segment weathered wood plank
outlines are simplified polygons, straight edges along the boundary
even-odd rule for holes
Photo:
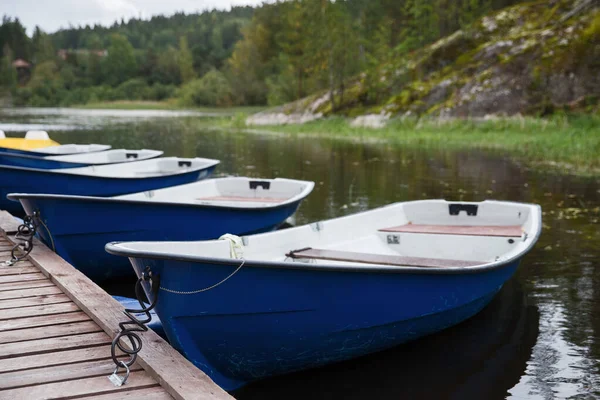
[[[29,263],[26,265],[22,263],[18,263],[13,266],[7,267],[0,267],[0,276],[11,275],[16,275],[34,273],[40,272],[36,267]]]
[[[9,234],[16,233],[18,226],[20,225],[11,214],[4,211],[0,213],[0,226],[5,233]]]
[[[127,320],[122,312],[123,307],[108,294],[65,261],[42,244],[39,240],[35,239],[33,250],[29,257],[31,262],[50,277],[52,281],[101,327],[110,337],[114,337],[119,330],[118,323]],[[202,397],[217,399],[232,399],[230,395],[213,382],[209,377],[187,360],[153,331],[139,333],[144,344],[138,358],[140,365],[149,373],[176,399],[189,399]]]
[[[6,300],[24,298],[39,296],[43,295],[62,294],[62,291],[56,286],[52,285],[52,286],[41,287],[7,291],[0,291],[0,300]]]
[[[35,272],[37,273],[32,273],[16,275],[0,276],[0,284],[6,283],[21,282],[41,280],[46,279],[46,276],[40,272]]]
[[[103,332],[90,333],[52,338],[32,340],[23,342],[0,344],[0,359],[15,356],[20,356],[48,352],[58,350],[68,350],[111,343],[111,339]]]
[[[512,226],[469,226],[447,225],[408,224],[404,225],[380,229],[380,231],[385,232],[415,233],[426,234],[464,235],[479,236],[519,237],[521,237],[523,233],[522,227],[518,225]]]
[[[0,373],[25,370],[47,366],[64,365],[86,361],[99,360],[111,360],[111,352],[110,345],[101,345],[103,346],[89,347],[72,350],[57,350],[53,352],[23,356],[17,356],[2,360],[0,363]],[[2,380],[2,374],[0,374],[0,380]],[[120,354],[119,349],[116,354]]]
[[[112,360],[96,360],[80,363],[56,366],[52,366],[26,370],[17,371],[0,374],[0,390],[34,385],[45,384],[62,381],[84,378],[103,376],[107,377],[113,372],[115,365]],[[138,371],[142,368],[135,363],[130,369],[131,372]],[[60,358],[60,352],[55,355]],[[4,395],[0,391],[0,397]]]
[[[17,329],[38,327],[59,324],[90,320],[91,318],[85,313],[81,311],[73,312],[60,314],[37,316],[0,321],[0,332]]]
[[[354,252],[334,250],[306,248],[289,252],[286,256],[294,258],[315,259],[337,261],[359,263],[378,265],[388,265],[401,267],[405,266],[420,267],[464,267],[484,264],[485,262],[455,260],[414,257],[408,257],[404,256]]]
[[[94,394],[98,394],[116,392],[124,392],[138,388],[152,387],[157,385],[155,380],[145,371],[132,372],[126,385],[120,387],[116,387],[104,376],[71,380],[6,390],[1,393],[3,399],[20,400],[31,400],[52,399],[76,397]]]
[[[0,300],[0,310],[6,309],[26,307],[44,305],[57,304],[62,303],[71,302],[70,298],[63,294],[58,294],[54,295],[42,295],[34,297],[30,297],[22,299],[4,300]]]
[[[8,320],[16,318],[32,317],[33,316],[50,315],[78,311],[79,309],[76,304],[69,302],[70,303],[65,303],[45,305],[36,306],[13,309],[0,310],[0,330],[2,330],[2,320]]]
[[[49,279],[42,279],[44,280],[31,281],[0,284],[0,292],[5,291],[36,288],[44,287],[55,286]]]
[[[173,399],[161,386],[158,386],[149,388],[132,390],[127,392],[120,392],[114,393],[95,396],[87,396],[80,399],[87,400],[159,400],[171,400]]]
[[[34,328],[28,327],[27,328],[0,332],[0,344],[25,341],[63,336],[97,332],[103,332],[99,326],[94,321],[82,321],[73,323],[47,326]]]

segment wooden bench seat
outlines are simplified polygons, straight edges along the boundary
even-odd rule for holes
[[[232,196],[209,196],[207,197],[202,197],[195,199],[202,201],[219,201],[242,202],[253,202],[274,203],[281,203],[288,199],[280,198],[254,197]]]
[[[368,253],[363,253],[323,249],[305,248],[297,250],[291,251],[285,255],[291,258],[316,259],[336,261],[398,266],[423,267],[466,267],[485,264],[485,262],[426,258]]]
[[[486,236],[507,237],[521,237],[523,232],[522,227],[518,225],[510,226],[469,226],[447,225],[408,224],[404,225],[380,229],[379,232],[406,233],[437,234],[454,235]]]

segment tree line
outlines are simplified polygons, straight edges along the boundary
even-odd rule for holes
[[[11,91],[15,103],[42,106],[79,104],[123,99],[136,100],[161,100],[175,97],[183,105],[278,105],[322,90],[333,109],[344,100],[346,82],[360,76],[368,86],[369,98],[361,99],[365,104],[376,101],[379,91],[385,84],[381,79],[381,68],[396,59],[470,24],[484,14],[514,4],[517,0],[288,0],[252,7],[234,7],[228,11],[209,11],[199,14],[176,14],[169,17],[157,16],[147,20],[134,19],[116,22],[112,26],[72,27],[48,34],[37,27],[30,38],[18,19],[5,16],[0,27],[0,87]],[[19,58],[32,63],[30,75],[20,76],[12,66],[12,61]]]

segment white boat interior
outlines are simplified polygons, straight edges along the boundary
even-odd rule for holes
[[[160,157],[163,153],[162,151],[145,149],[139,150],[115,149],[105,151],[89,153],[55,156],[49,156],[45,159],[66,162],[96,164],[108,164],[138,161]]]
[[[5,132],[1,130],[0,131],[0,139],[2,139],[6,138]]]
[[[42,130],[33,130],[26,132],[24,139],[41,140],[50,140],[50,138],[47,132]]]
[[[444,200],[423,200],[393,204],[369,211],[289,229],[243,237],[242,258],[255,261],[285,263],[309,263],[314,267],[319,265],[336,266],[386,266],[390,268],[408,267],[431,268],[469,268],[490,264],[505,263],[526,253],[537,241],[541,228],[541,209],[538,205],[498,201],[468,202],[448,202]],[[231,244],[227,239],[196,242],[140,242],[118,243],[117,247],[164,257],[180,256],[197,258],[200,262],[204,259],[232,259]]]
[[[112,147],[110,145],[90,144],[65,144],[63,145],[52,146],[31,150],[29,150],[33,153],[37,153],[43,155],[63,155],[85,153],[89,153],[108,150]]]
[[[114,178],[129,178],[154,177],[172,175],[188,172],[192,170],[201,170],[219,164],[219,160],[199,158],[189,158],[167,157],[122,164],[113,164],[75,168],[46,170],[53,172],[67,174],[92,176]]]
[[[274,179],[260,179],[244,177],[227,177],[200,181],[188,184],[150,191],[118,196],[113,198],[124,200],[149,201],[167,203],[205,205],[234,208],[271,208],[295,202],[308,196],[314,187],[314,182],[278,178]]]

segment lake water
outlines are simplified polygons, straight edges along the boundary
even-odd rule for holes
[[[539,203],[544,211],[544,228],[540,241],[522,263],[516,275],[502,290],[490,305],[475,317],[451,329],[393,349],[350,361],[254,383],[233,394],[240,399],[333,399],[446,398],[527,399],[600,398],[600,177],[582,178],[528,168],[526,162],[511,159],[500,154],[477,151],[415,151],[384,144],[258,134],[208,129],[188,129],[196,122],[206,125],[205,114],[182,112],[12,109],[0,111],[0,129],[17,134],[29,129],[48,129],[52,138],[62,143],[105,143],[117,148],[148,148],[164,150],[167,156],[207,157],[220,159],[219,174],[246,175],[256,177],[286,177],[316,181],[315,189],[295,216],[298,224],[345,215],[399,201],[433,198],[476,201],[492,199]],[[108,288],[114,295],[132,290],[129,286]]]

